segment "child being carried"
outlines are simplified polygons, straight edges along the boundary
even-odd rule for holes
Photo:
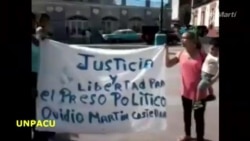
[[[198,91],[196,95],[196,101],[194,102],[193,109],[195,109],[195,110],[200,108],[203,107],[202,103],[200,99],[200,93],[205,92],[203,91],[209,90],[209,94],[207,98],[206,97],[206,101],[210,101],[215,99],[212,88],[211,86],[216,82],[219,76],[219,49],[218,38],[216,38],[212,40],[211,45],[209,52],[206,57],[202,66],[201,80],[198,85]]]

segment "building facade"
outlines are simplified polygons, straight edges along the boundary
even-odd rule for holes
[[[219,0],[193,0],[192,7],[191,24],[192,25],[203,25],[207,26],[209,30],[208,37],[218,37],[219,35],[219,14],[220,16],[219,9]]]
[[[178,15],[179,24],[182,26],[189,24],[191,17],[191,12],[192,0],[179,0],[179,17]]]
[[[160,0],[158,3],[151,2],[150,0],[139,0],[138,7],[135,0],[134,3],[130,3],[134,1],[128,0],[32,0],[32,12],[37,14],[46,13],[50,16],[51,20],[51,29],[53,33],[53,37],[57,40],[64,41],[70,39],[81,39],[85,37],[85,31],[88,29],[96,30],[100,30],[104,33],[109,33],[115,30],[120,29],[130,28],[140,33],[142,25],[159,25],[160,4]],[[171,19],[172,13],[171,5],[171,0],[167,0],[167,3],[165,0],[164,17],[164,28],[170,28]]]

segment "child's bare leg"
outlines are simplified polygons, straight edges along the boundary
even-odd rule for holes
[[[205,79],[203,79],[199,82],[196,95],[196,101],[202,100],[200,99],[202,98],[201,95],[203,93],[208,89],[210,89],[209,84],[209,82]],[[212,89],[211,91],[213,91]]]
[[[206,101],[212,101],[216,99],[216,96],[214,95],[214,91],[211,85],[209,88],[208,86],[208,95],[206,99]]]
[[[209,87],[208,88],[208,94],[210,95],[214,95],[214,91],[212,86],[211,86]]]
[[[201,102],[201,93],[203,93],[206,88],[205,89],[206,83],[204,80],[201,80],[198,85],[197,91],[195,97],[195,99],[193,105],[193,109],[196,110],[203,107],[202,103]]]

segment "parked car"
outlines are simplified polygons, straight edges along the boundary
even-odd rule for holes
[[[110,34],[103,34],[103,38],[106,42],[110,42],[114,43],[114,42],[118,43],[125,42],[138,42],[142,41],[141,36],[141,34],[140,33],[136,33],[136,32],[130,29],[119,29],[121,30],[117,30]]]

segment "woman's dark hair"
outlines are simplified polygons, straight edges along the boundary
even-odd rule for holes
[[[199,39],[199,37],[196,43],[196,48],[200,50],[201,48],[202,50],[202,45]]]
[[[32,21],[35,21],[36,20],[36,16],[32,11]]]
[[[33,36],[31,36],[31,40],[32,38],[31,42],[37,46],[39,46],[39,40],[38,40]],[[36,16],[32,11],[32,22],[36,22]],[[34,35],[36,31],[35,26],[34,28],[32,24],[32,35]]]
[[[199,37],[197,31],[193,30],[192,31],[188,31],[185,33],[189,36],[187,37],[196,44],[196,48],[198,49],[201,49],[202,47],[202,45],[199,39]]]
[[[41,16],[39,20],[39,22],[41,22],[45,20],[50,20],[50,18],[48,14],[44,13],[42,14],[41,15]]]
[[[34,33],[35,35],[36,30],[35,29],[35,25],[33,25],[34,24],[36,23],[36,15],[32,12],[32,31],[31,31],[33,36]]]
[[[211,45],[216,48],[219,48],[219,38],[217,36],[216,38],[212,38],[210,42],[210,46]]]

